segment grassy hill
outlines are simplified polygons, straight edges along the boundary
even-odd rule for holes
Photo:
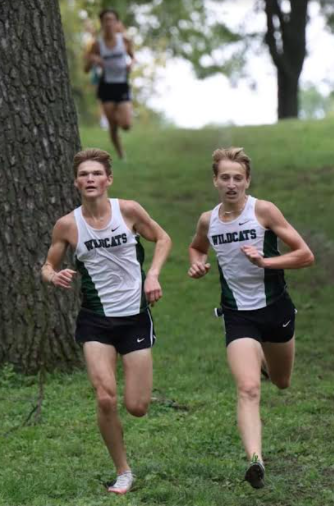
[[[115,160],[111,195],[139,201],[172,236],[174,249],[161,277],[165,296],[153,310],[158,340],[154,350],[155,377],[152,407],[148,416],[137,420],[126,414],[120,404],[130,461],[138,478],[133,493],[121,498],[107,496],[100,482],[112,477],[112,465],[100,440],[95,421],[94,396],[83,371],[70,376],[53,374],[47,379],[41,424],[13,430],[28,414],[37,391],[36,379],[16,376],[8,367],[0,374],[0,457],[0,506],[99,506],[110,504],[160,506],[251,506],[325,506],[334,504],[333,480],[334,468],[331,445],[334,417],[333,389],[334,347],[332,318],[334,290],[334,196],[333,120],[315,122],[286,121],[274,126],[191,130],[158,130],[136,126],[132,132],[123,136],[128,156],[126,163]],[[213,318],[213,309],[219,302],[219,284],[213,256],[211,273],[204,279],[195,282],[187,277],[188,262],[187,249],[200,214],[217,204],[217,195],[212,185],[211,154],[216,147],[243,146],[253,161],[252,195],[274,201],[306,239],[316,255],[316,265],[310,269],[287,272],[286,276],[292,297],[298,309],[296,366],[291,389],[279,393],[270,383],[263,383],[262,406],[264,455],[267,468],[266,488],[256,492],[242,481],[246,463],[236,426],[235,405],[235,389],[226,364],[224,338],[219,319]],[[82,144],[110,150],[107,133],[98,129],[82,129]],[[148,261],[152,249],[148,244]]]

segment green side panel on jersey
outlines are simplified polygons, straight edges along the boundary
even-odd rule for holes
[[[140,312],[143,312],[148,306],[147,300],[144,291],[144,284],[146,276],[144,270],[143,271],[143,266],[145,258],[145,251],[140,241],[140,239],[138,235],[136,238],[137,242],[136,247],[136,253],[137,259],[140,265],[141,270],[142,284],[141,302],[140,305]]]
[[[278,298],[282,295],[286,288],[286,283],[284,277],[284,270],[280,269],[265,269],[264,275],[264,279],[266,300],[267,305],[272,303]],[[280,253],[278,247],[278,239],[275,233],[270,230],[266,230],[264,237],[264,244],[263,246],[264,258],[269,258],[273,257],[280,256]]]
[[[81,285],[82,303],[82,307],[88,309],[97,313],[104,316],[105,315],[103,307],[98,292],[92,279],[90,275],[83,262],[76,259],[76,266],[78,271],[81,275]]]
[[[221,305],[232,309],[238,309],[238,307],[232,291],[228,285],[228,284],[223,274],[223,272],[219,264],[220,263],[217,263],[220,276],[221,290]]]

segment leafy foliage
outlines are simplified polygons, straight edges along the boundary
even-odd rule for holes
[[[232,31],[227,24],[213,20],[203,0],[169,0],[165,2],[159,0],[151,1],[115,0],[112,5],[119,13],[121,19],[130,30],[138,47],[148,47],[154,53],[165,53],[165,56],[185,58],[192,63],[196,72],[202,77],[218,71],[228,73],[239,67],[239,62],[243,53],[240,46],[244,41],[243,35]],[[85,11],[90,19],[96,20],[101,9],[110,6],[110,2],[102,0],[93,2],[86,0],[74,0],[71,4],[75,6],[75,12]],[[225,45],[236,44],[235,50],[227,56],[223,52]],[[219,60],[215,54],[217,48],[221,54]],[[66,4],[66,0],[60,0],[62,7]],[[233,65],[235,54],[237,63]],[[209,58],[211,63],[207,64]]]
[[[334,92],[333,92],[326,96],[321,93],[314,85],[309,84],[301,90],[300,99],[301,97],[300,112],[300,117],[303,119],[321,119],[329,115],[334,115]]]
[[[334,32],[334,5],[332,0],[319,0],[319,2],[322,8],[322,11],[327,21],[327,24],[330,29]]]

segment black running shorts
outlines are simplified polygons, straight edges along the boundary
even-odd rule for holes
[[[78,343],[82,343],[94,341],[114,346],[118,353],[122,355],[135,351],[152,347],[156,340],[152,317],[149,309],[136,315],[121,317],[107,317],[86,309],[82,308],[78,314],[75,338]]]
[[[98,86],[97,93],[97,98],[103,102],[111,102],[118,103],[132,100],[131,99],[131,92],[129,84],[127,82],[121,83],[107,83],[101,80]]]
[[[252,338],[261,343],[269,342],[272,343],[283,343],[287,342],[293,337],[295,329],[295,317],[296,309],[289,295],[286,293],[272,304],[263,308],[255,310],[241,310],[223,309],[223,316],[225,325],[226,341],[226,346],[236,339],[245,338]]]

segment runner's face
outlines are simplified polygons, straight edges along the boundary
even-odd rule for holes
[[[112,175],[108,176],[104,167],[101,163],[94,161],[89,161],[89,160],[80,164],[77,171],[77,176],[74,183],[83,197],[88,198],[94,198],[102,196],[107,193],[108,188],[112,183]]]
[[[104,15],[102,19],[101,24],[102,29],[105,34],[109,34],[117,32],[119,22],[116,17],[113,13],[110,12],[105,14]]]
[[[223,160],[219,162],[217,176],[214,176],[214,185],[218,190],[222,202],[231,204],[235,203],[242,202],[245,196],[245,193],[249,186],[250,182],[250,178],[247,179],[246,170],[240,163],[228,160]]]

